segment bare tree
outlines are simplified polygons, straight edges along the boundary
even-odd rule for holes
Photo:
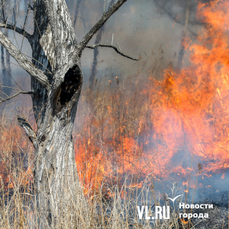
[[[12,81],[11,80],[11,71],[10,60],[10,56],[7,50],[6,51],[2,45],[1,47],[1,57],[2,75],[2,79],[3,85],[5,85],[6,86],[2,88],[2,93],[4,97],[6,97],[11,94]],[[1,0],[1,6],[2,4],[1,13],[1,18],[4,20],[6,20],[5,9],[5,0]],[[8,38],[8,31],[4,29],[2,30],[5,30],[5,34]]]
[[[77,21],[79,9],[80,4],[82,0],[78,0],[76,6],[74,19],[73,24],[74,29]]]
[[[190,6],[190,0],[188,0],[187,3],[186,9],[185,12],[185,22],[182,34],[182,40],[181,47],[178,57],[178,63],[177,68],[180,69],[181,69],[183,62],[184,55],[185,51],[185,47],[183,43],[184,43],[187,37],[187,31],[189,20],[190,8],[189,10]]]
[[[198,4],[198,3],[203,2],[210,1],[212,0],[189,0],[185,1],[179,0],[154,0],[155,5],[160,11],[163,14],[170,18],[170,19],[183,27],[182,31],[181,46],[178,56],[177,69],[181,69],[182,67],[185,51],[184,43],[187,37],[188,33],[194,37],[197,37],[197,34],[193,31],[193,27],[197,25],[203,25],[203,23],[196,19],[196,12]]]
[[[98,48],[96,48],[94,49],[93,58],[93,63],[90,75],[89,82],[89,88],[92,89],[94,84],[97,71],[98,61],[99,52]],[[96,35],[95,42],[97,44],[101,42],[102,36],[105,28],[105,24],[97,33]],[[111,0],[111,3],[110,1],[109,7],[110,7],[114,4],[115,0]],[[103,9],[104,11],[106,6],[106,1],[104,0]]]
[[[191,35],[195,38],[197,37],[197,33],[192,29],[196,26],[205,26],[204,22],[201,21],[197,19],[196,15],[198,3],[208,3],[214,1],[212,0],[189,0],[185,1],[181,0],[153,0],[155,5],[163,15],[165,15],[173,21],[182,26],[183,26],[182,32],[181,43],[181,47],[178,55],[177,68],[177,69],[181,69],[182,67],[185,51],[184,43],[187,38],[188,34],[189,36]]]
[[[80,229],[86,226],[88,217],[87,206],[84,196],[81,189],[76,167],[74,147],[72,137],[72,132],[79,98],[83,82],[83,74],[81,70],[81,55],[85,48],[107,47],[113,49],[123,56],[130,58],[115,47],[110,45],[97,44],[89,46],[87,45],[93,36],[104,24],[127,0],[119,0],[106,12],[104,12],[101,18],[91,29],[80,42],[77,41],[67,6],[65,0],[35,0],[28,4],[28,11],[33,11],[34,25],[34,30],[32,34],[26,31],[26,17],[23,27],[18,27],[16,23],[2,19],[0,27],[12,30],[21,35],[28,40],[32,50],[32,62],[12,43],[12,41],[0,30],[0,42],[23,69],[29,73],[31,77],[31,92],[20,91],[6,100],[8,100],[14,97],[18,94],[30,94],[32,98],[34,114],[37,126],[37,131],[35,132],[25,117],[18,117],[19,124],[23,128],[34,147],[35,158],[34,165],[34,184],[39,208],[42,213],[39,224],[39,228],[43,228],[48,226],[54,228],[59,220],[57,216],[61,216],[68,219],[70,227],[81,224]]]

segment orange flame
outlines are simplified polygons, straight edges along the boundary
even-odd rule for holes
[[[87,116],[85,124],[88,127],[83,127],[85,133],[91,132],[86,136],[84,141],[80,133],[76,142],[76,161],[82,172],[81,179],[87,180],[87,184],[99,188],[105,179],[112,180],[123,180],[126,174],[131,174],[140,179],[149,175],[156,177],[166,177],[173,172],[181,177],[185,177],[191,172],[197,171],[191,164],[191,159],[190,155],[194,155],[194,161],[197,165],[200,161],[204,162],[202,176],[214,172],[227,170],[229,166],[229,106],[228,102],[229,96],[229,41],[228,36],[229,22],[229,3],[225,1],[217,1],[209,4],[199,4],[197,17],[206,24],[206,28],[200,32],[196,43],[192,44],[188,38],[183,44],[191,53],[190,58],[190,66],[181,71],[176,71],[170,67],[164,71],[164,79],[159,81],[152,75],[142,91],[138,95],[139,101],[133,100],[133,94],[126,89],[125,93],[132,95],[123,101],[121,94],[110,95],[109,104],[105,104],[103,108],[103,117],[98,118]],[[185,159],[190,158],[189,162],[184,163]],[[89,128],[87,122],[94,126]]]
[[[205,28],[199,34],[196,43],[191,43],[190,39],[184,39],[183,44],[190,53],[190,67],[177,71],[170,67],[165,69],[163,79],[159,80],[151,72],[146,82],[142,81],[142,72],[138,73],[139,77],[134,84],[137,89],[133,90],[134,85],[130,85],[128,78],[126,82],[114,84],[116,88],[112,90],[113,83],[108,80],[109,91],[97,92],[97,96],[93,97],[93,101],[84,101],[82,95],[77,116],[77,128],[74,135],[76,154],[76,161],[80,178],[83,182],[85,194],[90,195],[90,190],[97,190],[106,189],[107,195],[112,195],[112,191],[108,189],[106,185],[120,184],[127,183],[129,188],[142,187],[143,181],[146,177],[153,177],[154,179],[167,178],[172,174],[176,174],[179,178],[186,178],[190,173],[201,174],[202,178],[218,172],[224,172],[229,169],[229,40],[228,36],[229,24],[229,1],[216,1],[208,4],[199,4],[197,18],[205,23]],[[0,144],[2,152],[6,149],[5,143],[9,143],[11,139],[6,132],[1,135]],[[18,142],[21,135],[20,129],[13,129]],[[7,167],[6,163],[1,163],[0,174]],[[25,141],[21,141],[22,148],[26,147]],[[202,169],[197,166],[200,162],[204,164]],[[121,77],[115,78],[120,81]],[[190,181],[189,187],[193,186]],[[183,185],[188,185],[185,181]]]

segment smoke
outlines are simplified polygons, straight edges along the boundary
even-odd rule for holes
[[[106,23],[102,37],[99,39],[102,44],[110,44],[113,40],[113,44],[122,50],[126,54],[136,58],[141,57],[141,60],[137,63],[120,56],[114,50],[102,48],[98,48],[100,54],[93,56],[93,51],[89,50],[85,50],[82,57],[82,64],[85,72],[92,68],[95,57],[97,64],[96,79],[101,80],[106,75],[110,76],[114,75],[118,72],[124,78],[137,72],[143,61],[147,61],[144,71],[148,71],[152,66],[152,62],[157,62],[158,68],[160,68],[159,72],[169,65],[177,66],[178,58],[178,54],[181,49],[182,36],[185,22],[185,13],[188,1],[176,0],[156,0],[152,1],[146,0],[140,1],[135,0],[131,1],[127,1]],[[101,11],[101,6],[105,2],[101,0],[74,1],[72,0],[66,0],[72,17],[72,22],[74,22],[76,34],[79,42],[101,16],[103,13],[103,8]],[[188,35],[195,39],[195,36],[202,25],[196,18],[196,13],[197,1],[190,0],[190,16],[188,28]],[[17,8],[21,12],[16,12],[16,8],[13,12],[15,12],[18,26],[23,26],[25,13],[24,11],[29,1],[21,1]],[[33,30],[33,22],[32,13],[30,12],[27,24],[27,29],[31,34]],[[19,36],[16,33],[15,37],[10,33],[12,38],[16,38],[16,42],[20,46]],[[25,45],[21,51],[25,52],[29,49]],[[90,44],[93,44],[96,40],[96,34]],[[14,20],[14,15],[11,13],[10,20]],[[106,1],[106,8],[108,8],[110,1]],[[86,78],[90,77],[87,73]],[[187,63],[187,59],[183,62]]]
[[[169,65],[176,67],[178,60],[178,55],[182,47],[181,44],[185,20],[185,11],[187,7],[187,1],[175,0],[164,0],[160,1],[156,0],[152,1],[146,0],[140,1],[135,0],[131,1],[127,1],[107,22],[104,28],[103,35],[99,38],[101,44],[111,44],[111,42],[126,54],[136,58],[140,57],[142,59],[137,62],[122,57],[113,50],[104,48],[98,48],[99,53],[93,57],[93,50],[85,50],[82,57],[83,72],[87,72],[84,83],[87,84],[90,73],[88,73],[96,59],[97,67],[95,73],[98,80],[105,82],[118,74],[118,77],[125,78],[136,73],[142,65],[143,62],[147,62],[144,68],[145,73],[152,68],[152,63],[156,63],[158,74]],[[100,0],[75,1],[71,0],[66,0],[72,17],[72,22],[74,22],[76,33],[79,43],[83,37],[101,17],[104,10],[100,8],[104,1]],[[195,0],[190,0],[190,17],[188,29],[188,35],[194,39],[197,32],[202,26],[195,16],[197,4]],[[28,1],[22,1],[18,8],[20,12],[21,17],[17,16],[17,24],[23,26],[23,11]],[[27,24],[27,28],[31,34],[33,30],[32,15],[30,12]],[[21,41],[16,33],[16,42],[20,46]],[[29,49],[24,45],[21,51],[25,52]],[[96,43],[96,34],[90,44]],[[107,9],[110,1],[105,1]],[[184,59],[188,53],[184,51]],[[185,58],[184,63],[189,63]],[[11,34],[11,39],[15,36]]]
[[[191,0],[188,7],[188,1],[178,0],[153,0],[155,1],[144,0],[140,1],[134,0],[126,3],[108,20],[104,28],[103,34],[95,36],[91,43],[98,42],[105,44],[114,44],[123,52],[133,57],[142,57],[137,63],[122,57],[111,49],[99,48],[96,52],[89,50],[85,50],[82,57],[83,70],[85,74],[85,86],[87,86],[88,80],[94,60],[97,66],[95,73],[95,77],[105,85],[109,85],[109,80],[114,84],[116,77],[120,80],[120,84],[129,76],[129,81],[126,80],[126,84],[134,83],[133,76],[140,71],[140,76],[145,79],[149,77],[150,72],[156,72],[155,77],[160,79],[163,74],[161,72],[169,65],[176,67],[178,62],[180,50],[182,51],[181,62],[187,65],[188,53],[183,49],[182,42],[184,32],[195,41],[198,30],[204,26],[196,17],[196,11],[198,2]],[[101,9],[101,0],[95,0],[79,1],[68,0],[67,3],[69,7],[75,27],[76,34],[79,42],[94,24],[102,16],[103,12]],[[177,154],[171,160],[174,166],[178,166],[182,158],[186,158],[183,162],[183,167],[187,169],[190,164],[191,156],[182,150],[178,150]],[[13,66],[12,77],[17,76],[16,80],[23,89],[28,86],[18,67]],[[214,183],[213,192],[215,191],[217,185],[222,185],[221,191],[227,190],[223,185],[223,181],[218,183],[211,180],[207,180],[203,182],[203,188],[205,184]],[[172,173],[173,181],[180,180],[180,187],[182,182],[186,179],[182,178]],[[22,40],[17,34],[14,44],[21,44]],[[22,51],[26,54],[28,44],[24,41]],[[200,198],[204,197],[198,189],[195,195]],[[200,162],[197,156],[194,160],[195,167]],[[191,181],[195,183],[196,175],[196,169]],[[32,16],[28,20],[28,25],[32,24]],[[187,8],[190,12],[187,18]],[[31,26],[27,28],[32,32]],[[220,179],[217,174],[215,179]],[[208,1],[198,1],[201,2],[210,2]],[[189,196],[192,197],[192,191]],[[18,23],[23,21],[18,20]],[[11,40],[13,35],[11,34]]]
[[[99,48],[99,54],[96,55],[97,71],[95,78],[106,81],[105,75],[111,76],[116,74],[116,70],[121,73],[121,77],[124,78],[137,72],[144,61],[147,61],[144,71],[148,71],[152,67],[152,63],[157,62],[158,73],[169,65],[177,68],[180,51],[182,54],[180,58],[183,66],[188,65],[188,53],[182,50],[182,42],[186,17],[187,1],[175,0],[158,0],[150,1],[146,0],[140,1],[132,0],[134,1],[127,1],[106,23],[100,43],[105,44],[111,44],[112,42],[125,53],[136,58],[141,57],[139,62],[135,62],[124,58],[120,56],[111,49]],[[68,0],[67,3],[74,18],[76,7],[78,11],[77,22],[75,28],[79,42],[90,29],[97,20],[102,16],[101,5],[103,1],[95,0],[97,1],[89,0],[79,3],[71,0]],[[198,3],[194,0],[190,0],[189,12],[189,16],[186,35],[195,41],[198,32],[203,26],[201,22],[196,19],[196,11]],[[85,50],[82,59],[82,64],[84,69],[91,69],[95,61],[93,58],[93,51],[89,50]],[[96,34],[90,44],[96,43]],[[86,75],[86,84],[89,76]]]

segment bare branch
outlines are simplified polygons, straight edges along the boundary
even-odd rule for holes
[[[112,45],[97,44],[92,45],[94,46],[86,46],[86,48],[93,49],[95,49],[97,47],[102,47],[111,48],[115,50],[116,52],[122,56],[135,61],[138,61],[139,59],[134,58],[127,55],[123,53],[119,50],[118,49],[118,48]]]
[[[2,99],[0,96],[0,103],[2,103],[6,101],[8,101],[14,98],[20,94],[34,94],[34,92],[28,91],[20,91],[15,94],[5,99]]]
[[[17,119],[20,126],[25,130],[26,134],[32,143],[35,149],[39,148],[38,147],[37,137],[35,132],[29,123],[26,119],[19,116],[17,116]]]
[[[6,23],[0,23],[0,28],[4,28],[12,30],[22,35],[27,38],[29,42],[31,41],[32,37],[32,35],[31,35],[23,29],[13,25],[14,24],[8,24],[10,23],[4,24]]]
[[[34,10],[34,9],[32,5],[30,4],[28,4],[28,6],[33,12]]]
[[[89,32],[88,32],[80,43],[79,46],[79,56],[81,55],[83,50],[84,50],[86,46],[93,36],[104,24],[124,3],[128,0],[118,0],[118,2],[111,7],[102,17]]]
[[[49,88],[49,84],[48,77],[39,69],[28,60],[14,45],[9,39],[9,38],[5,36],[5,35],[1,30],[0,33],[0,42],[7,50],[12,57],[17,61],[19,65],[33,77],[39,82],[46,88],[48,89]]]

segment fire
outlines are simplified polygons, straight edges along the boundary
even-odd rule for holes
[[[156,179],[167,179],[172,174],[176,174],[179,178],[183,178],[184,191],[188,192],[187,188],[196,186],[186,181],[189,174],[199,175],[203,178],[217,172],[224,172],[229,169],[229,45],[228,31],[229,27],[229,1],[216,1],[208,4],[199,4],[197,18],[205,23],[205,28],[199,34],[197,40],[194,44],[189,39],[182,43],[190,54],[190,66],[180,70],[175,70],[171,66],[164,70],[163,79],[157,80],[154,74],[150,72],[147,80],[142,80],[143,73],[139,72],[136,82],[131,85],[132,78],[122,82],[122,77],[116,76],[117,84],[109,80],[107,84],[108,90],[99,90],[89,99],[84,94],[81,99],[76,120],[77,126],[73,135],[75,144],[76,160],[80,178],[84,185],[84,192],[89,195],[91,190],[103,190],[109,195],[113,195],[109,187],[115,184],[119,186],[126,182],[129,188],[142,187],[144,179],[148,177]],[[1,146],[5,142],[10,142],[9,136],[5,132],[1,138]],[[6,165],[2,162],[1,169]],[[17,136],[22,136],[17,131]]]
[[[188,225],[188,221],[184,219],[181,219],[182,223],[186,225],[187,223]]]
[[[12,189],[16,183],[16,187],[20,183],[21,186],[28,185],[32,180],[32,170],[31,165],[24,166],[27,157],[28,163],[30,159],[28,155],[32,152],[32,147],[30,143],[28,143],[27,138],[21,128],[13,123],[9,125],[6,120],[1,120],[0,127],[0,154],[1,158],[0,169],[0,189],[4,185],[5,190]]]
[[[97,113],[98,117],[87,115],[85,126],[81,128],[76,141],[76,161],[82,172],[81,176],[85,174],[89,186],[93,180],[93,185],[98,188],[106,179],[117,183],[123,182],[125,175],[133,175],[137,186],[143,178],[150,175],[156,178],[165,178],[172,174],[176,174],[180,177],[187,177],[189,173],[202,174],[203,177],[219,171],[226,171],[229,167],[229,107],[228,103],[229,95],[229,48],[228,27],[229,3],[225,1],[217,1],[207,4],[199,4],[197,17],[207,26],[199,33],[196,44],[187,39],[183,44],[190,53],[190,66],[178,72],[171,67],[164,71],[164,79],[156,80],[154,75],[150,76],[142,91],[138,92],[138,99],[133,98],[133,93],[125,89],[125,102],[122,94],[106,95],[110,100],[103,102],[102,115],[93,103],[94,109]],[[82,128],[86,134],[90,130],[90,135],[85,136],[84,142],[80,139]],[[203,162],[203,168],[199,170],[199,164]],[[88,127],[88,122],[95,126]],[[137,79],[136,88],[139,82]],[[193,166],[191,162],[193,157]]]

